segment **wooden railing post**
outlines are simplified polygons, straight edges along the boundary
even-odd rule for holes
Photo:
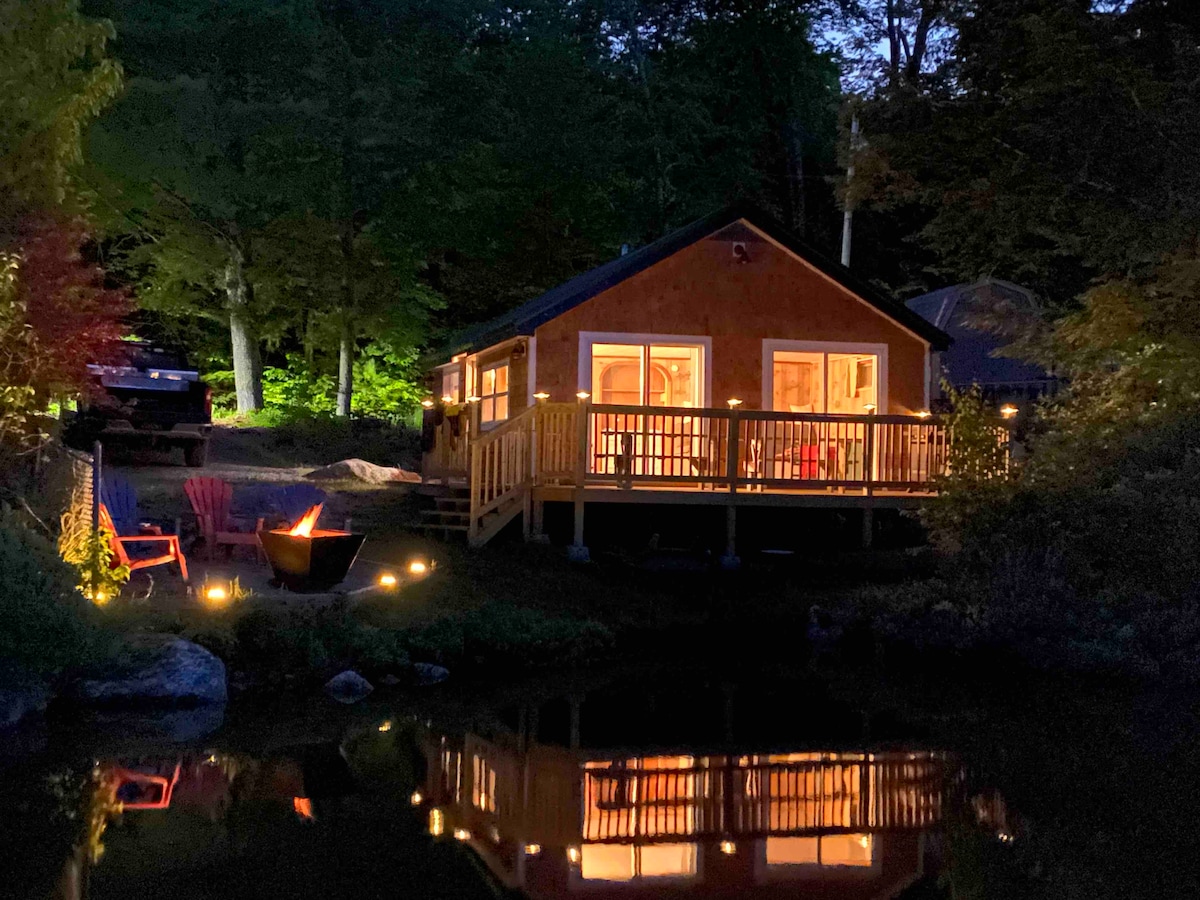
[[[468,539],[469,543],[473,542],[479,531],[479,510],[481,503],[481,452],[478,443],[472,442],[468,447],[468,451],[470,463],[469,473],[470,507],[468,527]]]
[[[740,436],[740,419],[737,408],[733,407],[729,412],[728,441],[726,463],[726,474],[729,481],[729,493],[736,493],[738,486],[738,475]]]
[[[591,558],[584,541],[584,520],[586,479],[588,468],[590,414],[591,408],[590,398],[581,396],[577,413],[577,442],[575,467],[574,518],[573,543],[568,553],[573,561],[585,562]]]
[[[865,484],[864,492],[868,497],[873,493],[872,484],[875,464],[876,431],[877,425],[875,418],[875,410],[872,408],[867,411],[867,421],[865,425],[864,455],[863,464],[863,477]]]

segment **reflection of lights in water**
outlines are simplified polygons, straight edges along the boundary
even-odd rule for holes
[[[495,826],[492,826],[489,835],[493,843],[499,844],[501,842],[501,838],[500,834],[498,830]]]
[[[535,856],[541,853],[541,848],[540,844],[535,843],[525,844],[524,851],[527,856]]]
[[[1006,831],[999,831],[997,836],[1000,841],[1004,843],[1009,843],[1014,840],[1014,836],[1010,833]]]
[[[720,850],[723,854],[732,855],[736,853],[736,845],[733,841],[725,840],[720,843]]]
[[[570,864],[575,865],[579,863],[581,859],[581,853],[579,847],[572,846],[567,848],[567,857]]]
[[[438,837],[444,833],[444,817],[443,812],[439,809],[435,808],[430,811],[429,820],[429,832],[431,836]]]
[[[420,791],[414,791],[410,797],[410,801],[411,805],[415,806],[419,806],[423,801],[423,796]]]
[[[460,828],[454,830],[453,835],[456,840],[463,841],[467,841],[471,839],[471,834],[469,830]]]
[[[293,797],[293,808],[298,817],[302,819],[311,821],[315,818],[311,799],[300,797]]]
[[[870,839],[867,835],[863,835],[858,838],[858,842],[861,847],[865,849],[869,848],[870,844]]]
[[[382,723],[378,726],[378,731],[384,733],[388,732],[392,729],[393,725],[391,721],[387,720]]]

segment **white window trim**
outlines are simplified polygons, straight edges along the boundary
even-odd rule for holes
[[[774,339],[764,339],[762,353],[762,410],[773,409],[773,374],[774,356],[775,352],[850,353],[878,356],[879,370],[876,402],[878,414],[887,414],[889,410],[888,385],[888,345],[875,343],[802,341]]]
[[[483,365],[478,368],[478,391],[480,411],[479,418],[481,431],[486,431],[499,426],[511,418],[511,404],[512,400],[511,381],[512,374],[511,367],[511,358],[506,358]],[[486,395],[482,394],[484,374],[489,371],[498,369],[502,367],[508,367],[507,380],[508,387],[505,392]],[[495,418],[485,422],[482,418],[482,402],[487,397],[494,397],[503,396],[507,398],[507,415],[503,418]]]
[[[579,346],[577,382],[577,391],[591,392],[592,356],[592,346],[597,343],[672,346],[701,349],[701,361],[703,392],[701,408],[712,408],[712,338],[708,336],[580,331],[579,336]]]

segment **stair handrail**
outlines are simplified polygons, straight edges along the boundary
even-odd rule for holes
[[[480,519],[491,511],[501,508],[511,500],[521,497],[532,483],[532,473],[529,461],[536,407],[529,407],[514,417],[479,435],[471,444],[469,481],[470,489],[470,516],[468,524],[468,539],[474,539],[480,528]],[[491,449],[499,444],[498,452]]]

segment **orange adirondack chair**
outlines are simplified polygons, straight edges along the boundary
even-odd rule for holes
[[[186,560],[182,551],[178,535],[144,534],[122,536],[118,534],[112,518],[106,506],[102,503],[99,508],[101,527],[109,531],[113,536],[111,540],[113,552],[119,563],[127,565],[131,571],[177,562],[179,566],[183,581],[187,583],[189,579]],[[157,556],[146,558],[131,558],[126,549],[126,544],[143,544],[146,543],[166,544],[166,552]]]
[[[210,477],[198,477],[186,480],[183,487],[198,521],[200,531],[204,538],[209,561],[214,558],[214,552],[217,546],[250,546],[255,548],[256,556],[262,558],[262,551],[256,534],[264,528],[264,518],[257,518],[253,531],[239,531],[234,527],[237,517],[231,515],[232,495],[232,486],[218,478]]]

